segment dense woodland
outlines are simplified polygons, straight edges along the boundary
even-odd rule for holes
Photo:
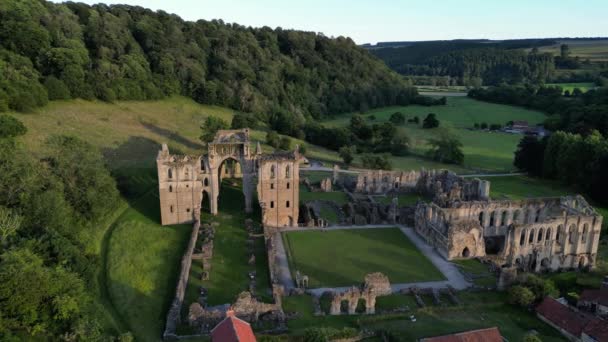
[[[5,0],[0,3],[0,111],[12,110],[25,111],[45,104],[48,100],[78,98],[100,99],[105,101],[155,99],[175,94],[188,96],[201,103],[220,105],[255,114],[259,120],[272,125],[286,121],[294,125],[325,115],[397,104],[407,104],[415,99],[416,91],[369,52],[355,45],[351,39],[342,37],[332,39],[317,33],[267,28],[252,28],[215,21],[187,22],[175,15],[126,5],[107,6],[102,4],[91,6],[80,3],[57,4],[39,0]],[[292,129],[278,127],[287,134]]]
[[[441,78],[435,80],[437,76],[449,76],[448,83],[443,85],[465,85],[469,86],[496,85],[504,82],[509,83],[531,82],[538,83],[545,82],[553,76],[555,65],[553,56],[545,53],[538,53],[536,49],[532,49],[529,53],[520,48],[531,48],[554,43],[549,40],[523,40],[519,41],[494,42],[474,41],[450,41],[422,42],[399,48],[386,48],[371,50],[374,54],[383,60],[396,71],[404,75],[412,76],[431,76],[434,82],[442,82]]]
[[[41,159],[36,159],[19,144],[15,138],[25,133],[27,128],[11,116],[0,115],[2,126],[0,130],[0,341],[21,341],[26,335],[42,339],[46,336],[68,341],[85,340],[96,341],[103,333],[98,316],[103,310],[96,298],[99,292],[97,278],[101,266],[98,253],[94,252],[98,236],[107,217],[116,209],[120,202],[115,182],[106,168],[99,151],[86,142],[71,137],[53,136],[45,142],[46,155]]]

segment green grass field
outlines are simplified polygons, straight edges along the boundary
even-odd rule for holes
[[[582,92],[585,92],[591,89],[598,87],[594,84],[596,83],[588,82],[582,82],[580,83],[550,83],[545,85],[550,86],[556,86],[562,88],[563,92],[567,91],[571,93],[572,93],[575,88],[579,88]]]
[[[388,276],[392,283],[398,283],[441,280],[445,278],[398,228],[383,228],[381,229],[354,229],[327,231],[304,231],[288,232],[283,234],[283,239],[289,254],[291,273],[298,271],[309,276],[309,287],[346,286],[362,283],[366,274],[374,272],[381,272]],[[329,259],[332,267],[327,268]]]
[[[448,102],[446,106],[425,107],[416,105],[404,107],[391,107],[372,110],[364,114],[364,117],[375,116],[377,120],[367,122],[374,123],[380,123],[388,120],[391,114],[397,111],[402,112],[408,119],[417,116],[422,120],[429,113],[435,113],[443,126],[452,128],[462,141],[465,160],[463,167],[457,167],[442,165],[427,165],[433,163],[422,159],[426,165],[417,160],[416,156],[402,158],[392,157],[393,166],[398,169],[414,169],[422,167],[439,168],[448,167],[459,173],[475,171],[500,172],[515,170],[512,164],[514,150],[522,136],[518,135],[471,130],[474,124],[484,122],[490,124],[495,123],[503,125],[510,120],[524,120],[533,125],[543,122],[546,117],[543,113],[513,106],[495,104],[478,101],[465,97],[448,97]],[[399,131],[406,133],[411,138],[412,152],[417,155],[423,155],[428,148],[427,140],[436,135],[437,129],[422,129],[420,125],[406,124],[398,127]],[[352,114],[347,114],[324,122],[327,126],[338,127],[348,125]]]
[[[115,221],[108,243],[106,267],[106,285],[109,296],[121,320],[138,340],[153,341],[160,341],[167,311],[174,294],[176,281],[181,257],[187,244],[191,230],[191,225],[161,226],[158,205],[158,196],[156,191],[147,191],[145,187],[139,188],[135,179],[130,186],[145,192],[143,196],[133,200],[130,207]],[[141,170],[142,174],[147,174],[146,170]]]

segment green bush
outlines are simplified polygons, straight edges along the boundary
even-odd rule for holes
[[[533,292],[526,287],[519,285],[515,285],[510,288],[508,292],[508,299],[509,303],[520,306],[524,307],[528,307],[534,302],[535,296]]]
[[[22,122],[15,118],[9,115],[0,115],[0,138],[14,137],[23,135],[27,132],[27,128],[23,124]]]
[[[61,100],[70,99],[70,92],[68,88],[64,82],[50,75],[45,81],[44,85],[47,91],[49,100]]]

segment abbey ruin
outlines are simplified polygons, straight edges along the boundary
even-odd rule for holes
[[[498,200],[489,198],[490,182],[477,179],[467,179],[448,171],[422,171],[420,172],[369,171],[358,174],[354,191],[369,194],[380,194],[406,192],[415,192],[426,195],[431,201],[421,201],[415,205],[414,227],[417,232],[447,260],[479,257],[486,258],[499,267],[513,267],[525,271],[538,272],[577,268],[594,268],[603,218],[580,195],[516,200]]]
[[[254,187],[257,178],[258,199],[262,210],[263,225],[273,227],[292,226],[296,224],[299,212],[299,164],[305,160],[296,147],[295,151],[264,154],[258,142],[254,152],[251,148],[248,129],[240,130],[219,130],[213,140],[208,143],[207,154],[201,155],[180,155],[170,154],[167,144],[163,144],[156,158],[158,176],[161,219],[163,225],[192,223],[199,216],[202,209],[208,207],[209,212],[215,215],[218,211],[218,200],[221,182],[225,178],[241,178],[243,192],[245,199],[244,208],[246,212],[251,212]]]

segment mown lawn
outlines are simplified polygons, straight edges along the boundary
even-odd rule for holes
[[[417,105],[402,107],[389,107],[372,110],[363,115],[369,124],[384,122],[388,120],[391,114],[398,111],[402,113],[408,118],[418,116],[421,121],[429,113],[435,113],[442,126],[453,128],[455,134],[462,140],[465,157],[464,165],[459,167],[432,165],[432,168],[450,168],[457,172],[467,171],[461,169],[495,172],[510,171],[514,169],[512,164],[513,154],[520,139],[520,135],[471,130],[474,124],[485,122],[489,124],[495,123],[503,125],[512,120],[525,120],[531,125],[542,123],[546,116],[540,112],[518,107],[484,102],[464,97],[448,97],[448,105],[427,107]],[[436,135],[437,129],[422,129],[421,124],[406,124],[398,127],[398,130],[403,132],[411,138],[412,152],[418,155],[423,155],[428,149],[427,140]],[[394,167],[398,169],[413,169],[412,165],[426,167],[429,162],[414,156],[402,158],[390,157]],[[327,126],[339,127],[348,125],[352,114],[346,114],[324,122]],[[376,120],[368,120],[373,115]]]
[[[323,287],[348,286],[362,283],[366,274],[374,272],[381,272],[388,276],[392,283],[398,283],[443,280],[443,276],[435,267],[413,244],[398,228],[384,228],[380,229],[353,229],[326,231],[303,231],[287,232],[283,234],[283,239],[288,252],[291,272],[295,274],[297,270],[309,276],[309,284],[310,288]]]

